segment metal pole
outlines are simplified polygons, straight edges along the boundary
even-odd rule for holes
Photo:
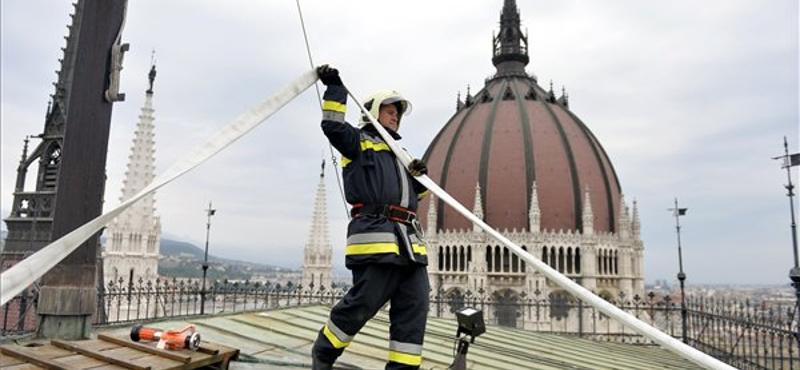
[[[794,186],[792,182],[791,171],[792,163],[789,155],[787,138],[784,135],[784,156],[777,157],[773,159],[783,158],[787,174],[788,184],[784,186],[788,191],[787,195],[790,201],[791,228],[794,263],[794,267],[790,269],[789,276],[795,289],[796,300],[795,315],[795,319],[797,322],[797,331],[795,334],[797,340],[800,340],[800,267],[798,255],[798,251],[794,205],[793,197],[794,195]]]
[[[681,295],[681,309],[682,331],[682,342],[688,344],[687,333],[687,313],[685,301],[685,285],[686,275],[683,270],[682,257],[682,251],[680,235],[680,231],[681,227],[679,222],[679,218],[681,214],[681,208],[679,208],[677,198],[674,199],[675,204],[675,208],[671,209],[674,213],[676,224],[677,244],[678,248],[679,272],[677,275],[680,285]]]
[[[209,201],[209,205],[207,210],[207,224],[205,246],[204,261],[202,265],[203,275],[202,288],[200,293],[201,295],[201,310],[200,314],[203,315],[206,297],[206,283],[207,271],[209,266],[208,261],[209,238],[210,232],[211,220],[211,216],[215,214],[216,210],[212,208],[212,203],[213,202]]]

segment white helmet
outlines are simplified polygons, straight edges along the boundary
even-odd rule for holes
[[[368,110],[371,115],[377,119],[379,116],[380,106],[385,105],[392,104],[396,105],[398,112],[398,127],[399,127],[402,116],[410,114],[412,110],[412,106],[410,102],[404,98],[401,94],[396,91],[381,90],[372,94],[363,100],[363,107]],[[362,114],[359,123],[359,127],[363,127],[370,122],[367,116]]]

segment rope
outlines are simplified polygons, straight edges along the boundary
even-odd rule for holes
[[[734,370],[734,368],[674,338],[651,326],[606,301],[552,268],[527,252],[484,222],[441,188],[426,175],[421,175],[415,178],[430,191],[476,225],[507,247],[520,258],[524,260],[539,272],[575,296],[634,331],[659,344],[663,347],[701,366],[710,369]],[[396,143],[386,131],[362,105],[352,93],[348,91],[349,95],[368,119],[401,163],[407,168],[412,159],[410,155]]]
[[[28,286],[32,284],[108,223],[137,201],[200,165],[249,132],[311,86],[318,79],[316,70],[312,68],[284,88],[237,117],[208,139],[181,158],[138,193],[117,207],[99,216],[55,241],[0,274],[0,285],[2,289],[0,296],[0,305],[4,305]]]
[[[346,200],[338,168],[337,157],[329,141],[328,145],[331,155],[331,159],[333,170],[336,176],[337,183],[345,212],[348,219],[351,217]],[[315,68],[313,61],[309,42],[305,25],[304,18],[301,11],[300,0],[296,0],[297,7],[304,38],[309,63],[311,68]],[[319,88],[315,81],[314,85],[319,105],[321,110],[323,104]]]

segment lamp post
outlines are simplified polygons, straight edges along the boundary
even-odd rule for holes
[[[800,153],[789,154],[786,136],[784,136],[784,154],[772,159],[783,159],[782,168],[785,168],[787,172],[788,184],[784,186],[788,191],[787,195],[790,201],[791,225],[791,231],[793,247],[794,266],[790,269],[789,276],[795,289],[796,298],[795,317],[797,321],[797,331],[794,336],[800,341],[800,265],[798,259],[798,252],[795,217],[793,196],[794,196],[792,179],[791,174],[791,167],[800,165]]]
[[[681,296],[681,308],[682,330],[682,341],[688,345],[687,334],[687,313],[685,301],[685,285],[686,275],[683,270],[681,241],[680,236],[680,228],[679,217],[685,215],[688,209],[688,208],[679,208],[677,198],[675,198],[675,208],[671,208],[667,210],[673,211],[676,223],[677,243],[678,249],[679,271],[677,275],[680,284]]]
[[[206,209],[207,215],[207,225],[205,245],[204,261],[202,265],[203,275],[202,287],[201,292],[201,310],[200,314],[203,315],[206,295],[206,281],[207,271],[209,266],[208,262],[208,258],[209,238],[211,222],[211,217],[215,214],[216,210],[212,208],[212,204],[210,200],[209,202],[208,209]]]

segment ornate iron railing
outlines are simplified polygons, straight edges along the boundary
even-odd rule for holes
[[[277,308],[319,304],[333,305],[347,292],[347,286],[309,287],[291,283],[215,281],[207,285],[207,290],[202,292],[201,281],[172,279],[140,280],[132,284],[121,279],[99,287],[94,324],[98,326],[180,317],[266,310]],[[687,342],[696,348],[741,369],[787,369],[800,368],[800,346],[795,330],[797,326],[794,304],[783,307],[767,307],[762,304],[729,300],[701,298],[687,298]],[[598,311],[569,296],[559,295],[544,296],[536,291],[532,297],[506,290],[493,292],[475,291],[431,291],[430,316],[451,318],[460,307],[469,306],[483,310],[487,323],[565,335],[571,335],[597,340],[622,342],[639,345],[653,345],[650,341],[615,322]],[[638,318],[676,338],[681,338],[681,307],[668,296],[658,297],[652,292],[645,297],[627,298],[623,295],[610,302]],[[36,330],[35,309],[38,291],[32,287],[3,307],[1,334],[4,338]]]

